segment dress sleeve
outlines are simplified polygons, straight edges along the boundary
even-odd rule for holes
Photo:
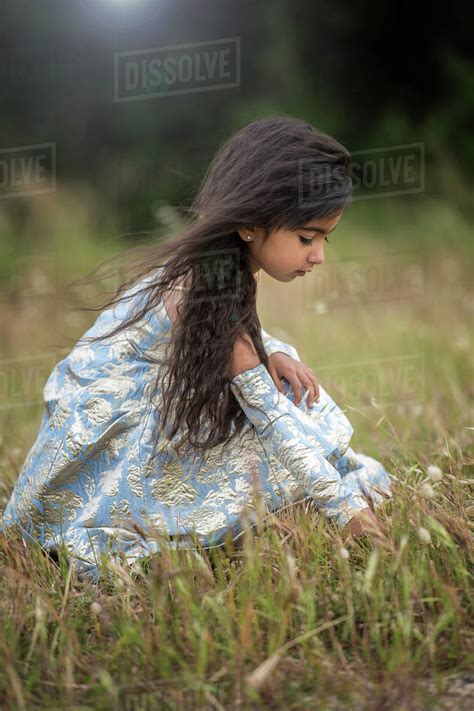
[[[341,527],[345,526],[358,511],[368,507],[367,502],[353,483],[344,481],[332,463],[346,451],[353,430],[348,420],[323,389],[322,407],[314,418],[295,406],[291,400],[279,392],[264,364],[260,364],[235,376],[229,383],[232,392],[255,429],[267,456],[273,455],[302,485],[306,493],[327,518],[334,519]],[[324,414],[333,411],[329,418]]]
[[[262,328],[261,331],[264,347],[268,357],[269,356],[276,352],[282,352],[290,356],[296,360],[301,361],[297,351],[295,347],[280,340],[272,336]]]

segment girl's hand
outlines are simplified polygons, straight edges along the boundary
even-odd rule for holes
[[[354,538],[364,535],[366,533],[371,533],[380,538],[384,538],[384,535],[381,529],[379,520],[369,506],[368,508],[363,509],[349,521],[344,528],[347,533]]]
[[[295,360],[290,356],[281,352],[276,352],[268,357],[269,371],[273,379],[278,390],[284,394],[285,390],[280,378],[283,377],[290,383],[295,394],[295,405],[298,406],[301,400],[304,390],[309,387],[310,389],[307,399],[307,406],[313,407],[313,401],[319,399],[319,386],[317,378],[313,370],[300,361]]]

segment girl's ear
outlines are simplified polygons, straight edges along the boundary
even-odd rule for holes
[[[240,228],[236,231],[238,231],[239,235],[243,241],[248,242],[249,242],[254,239],[253,228]],[[250,235],[251,239],[247,239]]]

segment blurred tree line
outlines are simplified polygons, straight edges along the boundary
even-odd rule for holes
[[[159,205],[188,205],[215,150],[230,133],[246,123],[264,115],[285,113],[301,117],[335,136],[352,151],[415,142],[425,143],[427,170],[431,169],[430,192],[442,194],[453,174],[462,176],[451,196],[463,208],[468,207],[470,192],[468,188],[474,159],[474,141],[470,125],[474,98],[472,65],[468,45],[468,3],[436,4],[360,2],[315,0],[91,0],[16,0],[1,2],[0,45],[1,149],[54,141],[57,152],[57,186],[86,182],[100,197],[101,210],[113,210],[123,230],[154,228]],[[117,52],[238,37],[240,41],[240,85],[227,89],[147,98],[126,102],[114,102],[114,56]],[[29,197],[2,200],[1,208],[20,223],[28,218]]]

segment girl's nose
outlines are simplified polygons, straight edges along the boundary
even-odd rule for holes
[[[321,248],[316,251],[312,252],[309,256],[308,259],[311,264],[315,264],[318,265],[324,263],[324,254],[322,246]]]

